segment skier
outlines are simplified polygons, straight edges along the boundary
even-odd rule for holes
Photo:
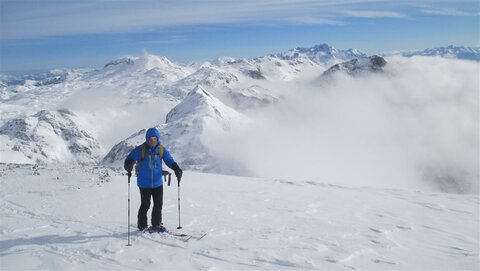
[[[160,144],[160,138],[159,131],[155,128],[149,128],[146,133],[146,142],[134,148],[127,157],[124,163],[125,169],[130,175],[136,162],[137,183],[140,191],[141,203],[138,213],[137,220],[137,228],[142,231],[147,229],[152,231],[165,232],[166,230],[162,223],[163,188],[162,171],[162,159],[174,172],[179,182],[183,172],[173,158],[167,149]],[[151,196],[153,199],[153,205],[151,221],[152,226],[148,229],[147,219],[147,213],[149,209]]]

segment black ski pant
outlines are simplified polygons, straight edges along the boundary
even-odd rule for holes
[[[150,199],[153,198],[153,206],[151,220],[152,226],[156,226],[162,224],[162,216],[163,194],[163,186],[156,188],[140,188],[141,204],[138,212],[138,216],[137,225],[139,229],[143,229],[148,226],[147,221],[147,213],[149,209],[150,205]]]

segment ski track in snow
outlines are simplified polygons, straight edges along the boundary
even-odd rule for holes
[[[1,193],[0,270],[229,270],[288,269],[292,270],[421,269],[479,269],[479,195],[465,195],[360,187],[345,187],[312,181],[260,179],[185,172],[181,188],[182,232],[196,234],[208,232],[203,239],[185,241],[165,235],[136,232],[136,216],[139,205],[138,189],[133,178],[131,185],[131,246],[127,247],[127,178],[118,171],[103,168],[66,166],[53,167],[4,165],[0,166],[0,189]],[[176,182],[172,187],[165,186],[163,223],[174,232],[178,222]]]

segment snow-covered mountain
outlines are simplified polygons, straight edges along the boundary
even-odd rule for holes
[[[280,81],[288,81],[299,77],[306,68],[319,68],[315,61],[304,59],[285,60],[271,55],[254,59],[235,59],[226,57],[195,65],[176,64],[165,57],[146,54],[139,57],[125,57],[107,63],[103,68],[96,70],[58,70],[37,76],[23,77],[18,82],[11,77],[3,76],[0,92],[1,104],[1,117],[0,125],[27,115],[34,115],[40,111],[45,110],[54,112],[61,108],[67,108],[76,115],[92,122],[90,133],[98,136],[103,149],[110,149],[120,141],[113,142],[108,138],[119,123],[118,116],[125,118],[130,115],[143,117],[141,122],[132,123],[128,135],[125,127],[122,141],[134,131],[161,124],[169,111],[183,100],[193,90],[199,85],[222,102],[240,111],[275,103],[280,95],[271,89],[270,84]],[[122,139],[122,134],[115,132],[115,138]],[[11,147],[5,146],[4,152],[12,152]],[[25,156],[22,149],[16,149],[20,156]],[[148,113],[140,112],[139,108],[144,108]]]
[[[223,172],[233,174],[244,174],[242,164],[231,164],[231,161],[217,157],[212,154],[208,145],[210,143],[209,138],[213,135],[220,136],[227,133],[236,126],[246,123],[248,119],[240,113],[227,106],[213,95],[200,86],[196,86],[184,99],[167,114],[165,126],[160,129],[164,131],[162,134],[162,138],[175,155],[177,160],[188,169],[210,172]]]
[[[102,154],[102,150],[96,139],[83,128],[80,126],[82,121],[71,112],[66,110],[52,111],[43,110],[33,115],[11,119],[0,127],[0,133],[2,154],[1,158],[4,163],[8,162],[25,163],[46,163],[50,162],[65,163],[96,163]]]
[[[457,46],[451,45],[446,47],[432,48],[423,50],[404,52],[401,54],[406,57],[419,56],[438,56],[446,58],[455,58],[469,60],[480,61],[480,47],[471,47]]]
[[[243,124],[248,121],[245,116],[224,104],[201,86],[197,86],[196,88],[189,92],[185,98],[167,114],[165,123],[157,126],[160,132],[161,141],[169,150],[177,161],[186,169],[205,171],[209,172],[214,171],[233,173],[240,173],[239,169],[242,165],[233,165],[226,161],[217,158],[212,155],[206,145],[208,137],[212,134],[216,135],[227,132],[235,125]],[[114,146],[102,162],[105,164],[122,164],[126,156],[134,147],[139,145],[145,141],[145,128]]]
[[[322,74],[322,76],[329,76],[337,72],[341,71],[353,76],[357,76],[362,74],[374,72],[381,72],[387,63],[385,59],[379,56],[374,55],[372,56],[353,59],[349,61],[336,64],[331,67]]]
[[[92,75],[91,79],[100,79],[109,78],[110,80],[114,80],[120,78],[140,76],[155,77],[158,82],[172,82],[183,78],[193,72],[188,66],[185,66],[174,63],[164,56],[157,56],[150,54],[145,54],[140,57],[127,57],[112,61],[106,64],[103,69]]]

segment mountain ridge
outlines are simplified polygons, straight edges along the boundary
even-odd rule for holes
[[[339,49],[324,43],[315,45],[311,47],[296,47],[286,51],[278,53],[273,53],[262,56],[249,59],[236,59],[228,56],[220,57],[209,62],[207,62],[217,66],[236,64],[239,61],[248,62],[250,61],[257,62],[267,58],[277,58],[282,60],[295,61],[302,63],[307,60],[315,64],[333,65],[342,62],[356,58],[368,57],[366,54],[354,48],[343,50]],[[39,85],[63,82],[66,77],[70,74],[76,76],[91,72],[96,70],[89,68],[82,68],[80,69],[56,69],[46,72],[35,74],[29,74],[18,76],[0,74],[0,88],[8,86],[25,84],[26,81],[34,81],[34,83]],[[119,58],[106,63],[101,69],[96,69],[97,72],[110,67],[121,66],[143,66],[145,70],[149,70],[160,69],[170,65],[183,68],[189,70],[191,75],[196,70],[195,66],[199,66],[199,64],[187,65],[180,65],[170,60],[165,56],[158,56],[150,54],[145,54],[137,58],[132,56]],[[470,60],[480,61],[480,47],[475,47],[448,45],[449,46],[430,48],[422,50],[402,51],[382,55],[387,56],[400,55],[406,57],[411,57],[419,55],[424,56],[437,56]],[[179,71],[179,73],[185,73],[185,71]],[[61,76],[61,80],[57,79]]]

